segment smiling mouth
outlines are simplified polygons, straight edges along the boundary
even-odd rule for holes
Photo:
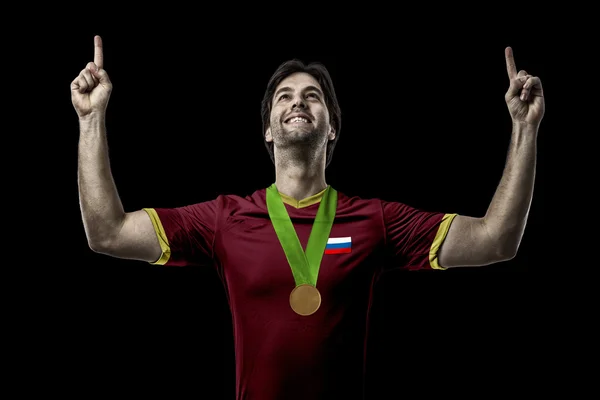
[[[286,123],[293,124],[308,124],[311,122],[307,119],[302,117],[294,117],[285,121]]]

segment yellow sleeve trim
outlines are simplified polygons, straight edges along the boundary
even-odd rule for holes
[[[443,242],[449,230],[451,224],[453,220],[458,214],[447,214],[443,217],[433,242],[430,250],[429,257],[430,264],[433,269],[440,270],[444,270],[448,269],[441,266],[438,261],[438,253],[439,249]]]
[[[164,265],[170,259],[171,252],[167,237],[159,217],[155,209],[151,208],[143,208],[144,211],[146,211],[150,218],[154,228],[162,250],[162,254],[158,260],[149,264],[155,265]]]

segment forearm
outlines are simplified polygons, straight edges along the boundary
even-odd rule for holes
[[[500,258],[513,257],[516,253],[519,246],[525,229],[533,194],[536,168],[537,134],[538,127],[515,122],[509,147],[505,168],[499,184],[484,218],[484,223],[488,234],[498,245],[496,249]]]
[[[84,227],[90,246],[96,249],[100,249],[106,246],[119,230],[125,216],[123,206],[119,197],[110,167],[104,115],[92,114],[79,120],[80,132],[78,155],[78,178],[80,205]]]

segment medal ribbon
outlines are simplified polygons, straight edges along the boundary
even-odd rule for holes
[[[328,185],[321,201],[311,231],[305,253],[303,249],[295,229],[275,184],[266,189],[266,200],[268,212],[274,228],[292,271],[296,285],[307,284],[316,285],[320,265],[336,213],[337,201],[337,191]]]

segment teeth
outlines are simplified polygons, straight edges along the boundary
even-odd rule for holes
[[[301,117],[295,117],[293,118],[289,121],[290,123],[295,122],[302,122],[306,123],[310,122],[306,119]]]

